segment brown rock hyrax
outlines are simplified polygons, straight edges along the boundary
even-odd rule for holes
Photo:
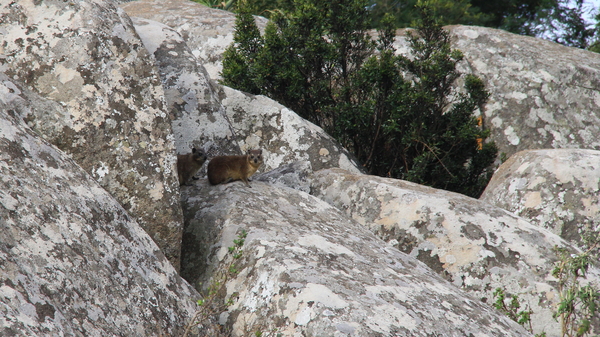
[[[247,155],[237,156],[218,156],[212,159],[209,163],[207,169],[208,180],[213,186],[221,183],[227,183],[232,181],[241,180],[249,187],[248,178],[253,175],[262,164],[263,163],[262,150],[248,150]]]
[[[203,150],[198,150],[195,148],[193,148],[191,153],[180,155],[177,156],[177,165],[178,175],[180,186],[185,185],[196,173],[203,165],[207,158]]]

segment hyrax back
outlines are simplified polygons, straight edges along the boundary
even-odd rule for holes
[[[177,156],[177,165],[178,175],[180,186],[186,184],[189,179],[193,177],[196,173],[203,165],[207,158],[203,150],[198,150],[195,148],[193,148],[191,153],[180,155]]]
[[[239,156],[219,156],[212,159],[209,163],[207,169],[207,173],[209,181],[213,186],[221,183],[225,183],[238,180],[242,180],[248,187],[251,187],[248,182],[248,178],[253,175],[262,164],[263,163],[262,150],[248,150],[247,155]]]

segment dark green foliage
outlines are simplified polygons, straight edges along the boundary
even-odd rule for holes
[[[377,28],[382,28],[381,20],[386,14],[390,14],[394,17],[392,21],[395,27],[401,28],[406,27],[414,27],[416,23],[415,19],[419,17],[419,12],[416,6],[420,3],[425,3],[432,13],[442,25],[455,24],[476,25],[483,26],[487,25],[491,18],[490,15],[480,12],[478,8],[471,5],[470,0],[429,0],[425,2],[417,0],[371,0],[368,7],[373,16],[373,26]]]
[[[414,6],[420,3],[428,6],[440,24],[446,25],[453,24],[462,24],[493,27],[524,35],[540,36],[568,46],[586,48],[598,40],[593,38],[594,34],[598,35],[598,29],[591,27],[584,19],[584,0],[507,0],[501,1],[479,0],[371,0],[369,8],[373,15],[374,27],[382,27],[379,23],[385,12],[393,14],[395,27],[414,27],[414,18],[419,16]]]
[[[426,5],[438,22],[443,25],[459,24],[468,25],[485,26],[503,29],[517,34],[539,36],[569,46],[581,48],[587,48],[593,51],[599,50],[598,43],[600,30],[584,20],[585,11],[584,0],[507,0],[501,1],[479,0],[369,0],[364,3],[371,19],[371,28],[383,28],[382,18],[387,14],[392,14],[394,28],[414,27],[419,16],[416,5]],[[253,14],[272,18],[277,14],[294,11],[295,5],[294,0],[192,0],[211,7],[230,10],[236,12],[241,8]]]
[[[473,75],[464,76],[464,92],[455,92],[453,84],[460,76],[455,66],[462,58],[460,51],[450,49],[448,34],[434,20],[427,7],[418,7],[422,19],[410,41],[413,53],[411,58],[396,55],[392,44],[395,36],[393,17],[388,16],[382,19],[378,39],[374,42],[368,35],[367,0],[337,0],[325,2],[310,0],[295,0],[295,11],[288,13],[274,13],[263,37],[258,34],[252,18],[246,10],[238,15],[234,43],[224,55],[223,84],[255,94],[263,94],[273,98],[325,129],[356,155],[371,174],[393,177],[476,196],[480,194],[490,177],[488,169],[496,157],[497,150],[494,144],[484,142],[488,134],[472,114],[487,101],[488,95],[481,80]]]

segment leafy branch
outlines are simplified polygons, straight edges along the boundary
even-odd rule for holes
[[[498,288],[494,291],[493,295],[496,300],[493,306],[505,314],[514,321],[522,325],[527,328],[527,330],[533,333],[533,329],[531,323],[531,316],[533,312],[532,310],[521,310],[521,304],[519,300],[518,295],[513,294],[508,301],[507,296],[504,288]],[[546,335],[543,333],[535,336],[542,337]]]
[[[578,254],[571,254],[564,248],[554,247],[559,256],[559,260],[552,272],[553,276],[558,279],[558,288],[560,299],[554,318],[558,320],[561,324],[561,332],[563,337],[578,337],[585,336],[591,333],[591,323],[593,318],[598,316],[600,312],[599,308],[600,302],[600,293],[597,287],[591,284],[582,285],[580,281],[586,277],[586,274],[592,262],[592,255],[589,253],[597,247],[599,242],[595,242],[589,249],[582,253]]]
[[[187,337],[193,327],[203,323],[203,321],[207,321],[209,317],[216,315],[223,311],[228,307],[232,305],[234,301],[235,294],[225,301],[220,295],[224,290],[227,282],[239,273],[238,266],[243,253],[242,247],[247,236],[247,232],[243,230],[234,241],[233,239],[233,246],[228,247],[228,253],[232,258],[228,265],[224,268],[220,269],[213,278],[207,290],[205,296],[197,301],[198,308],[199,307],[186,327],[183,337]]]

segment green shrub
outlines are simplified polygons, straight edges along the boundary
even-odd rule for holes
[[[367,31],[370,24],[366,7],[368,0],[337,0],[331,1],[295,0],[293,11],[273,13],[263,37],[259,32],[249,11],[239,7],[233,44],[224,53],[222,83],[240,90],[273,98],[305,118],[322,127],[356,155],[369,173],[407,180],[478,197],[491,177],[490,167],[498,153],[495,144],[484,141],[490,133],[479,125],[474,112],[486,102],[488,95],[481,80],[473,75],[464,76],[464,92],[455,92],[455,81],[461,77],[455,66],[462,58],[461,51],[450,49],[449,36],[434,20],[427,6],[418,7],[421,19],[414,33],[409,35],[412,57],[397,56],[393,47],[395,34],[392,17],[383,18],[377,40],[372,39]]]

